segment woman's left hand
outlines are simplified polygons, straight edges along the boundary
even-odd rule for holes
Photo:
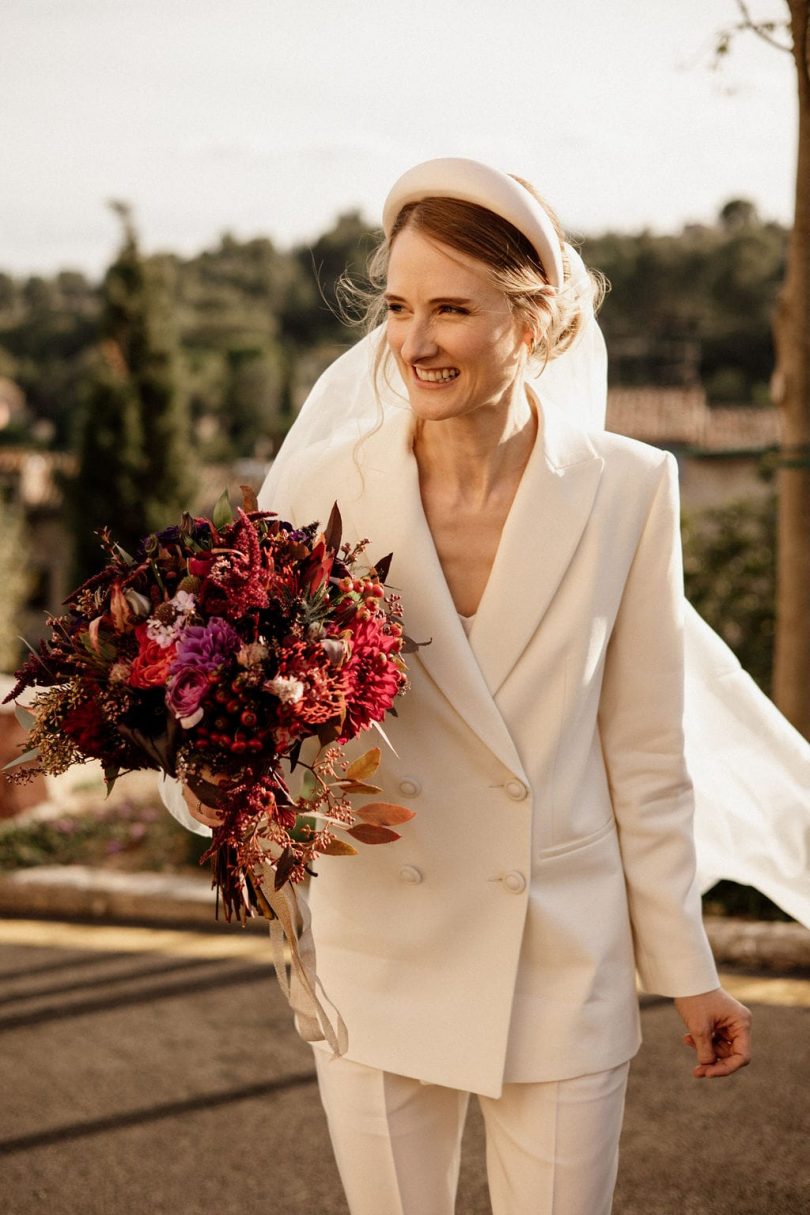
[[[675,998],[674,1004],[689,1032],[683,1038],[684,1043],[694,1049],[697,1055],[698,1063],[692,1073],[697,1078],[727,1076],[749,1064],[751,1057],[751,1011],[720,987],[708,992],[693,996]]]

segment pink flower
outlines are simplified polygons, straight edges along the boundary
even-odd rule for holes
[[[351,738],[375,721],[381,721],[392,706],[402,682],[399,666],[394,660],[401,648],[401,635],[386,632],[380,619],[373,616],[366,620],[354,620],[351,625],[352,639],[352,653],[342,670],[346,699],[346,719],[344,725],[344,738]]]
[[[190,728],[201,720],[203,715],[202,701],[211,687],[208,676],[204,670],[192,667],[184,667],[171,678],[167,686],[166,703],[168,707],[184,728]]]

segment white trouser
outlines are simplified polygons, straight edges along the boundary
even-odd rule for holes
[[[454,1215],[461,1142],[469,1094],[375,1069],[315,1050],[319,1087],[340,1175],[352,1215]],[[618,1151],[629,1062],[607,1071],[558,1082],[505,1084],[501,1098],[478,1097],[485,1124],[487,1172],[493,1215],[609,1215],[618,1164]]]

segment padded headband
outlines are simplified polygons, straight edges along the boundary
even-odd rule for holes
[[[383,227],[386,237],[390,237],[398,215],[404,206],[430,197],[453,198],[478,205],[498,215],[509,222],[527,238],[537,253],[549,283],[559,289],[564,285],[564,272],[560,240],[546,211],[529,191],[508,175],[479,162],[464,158],[439,158],[424,162],[406,171],[393,186],[386,199],[383,210]]]

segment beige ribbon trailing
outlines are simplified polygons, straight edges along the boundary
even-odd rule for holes
[[[305,901],[298,902],[294,886],[286,882],[279,891],[272,888],[272,870],[269,881],[261,891],[275,917],[268,920],[274,968],[281,988],[295,1015],[297,1031],[302,1039],[309,1042],[326,1041],[333,1053],[333,1058],[344,1055],[348,1046],[347,1028],[340,1013],[328,997],[316,973],[314,940],[311,930],[311,916]],[[288,978],[284,948],[285,940],[289,947],[291,959],[291,972]],[[297,923],[300,918],[301,928],[297,932]],[[323,995],[323,1003],[319,997],[318,991]]]

